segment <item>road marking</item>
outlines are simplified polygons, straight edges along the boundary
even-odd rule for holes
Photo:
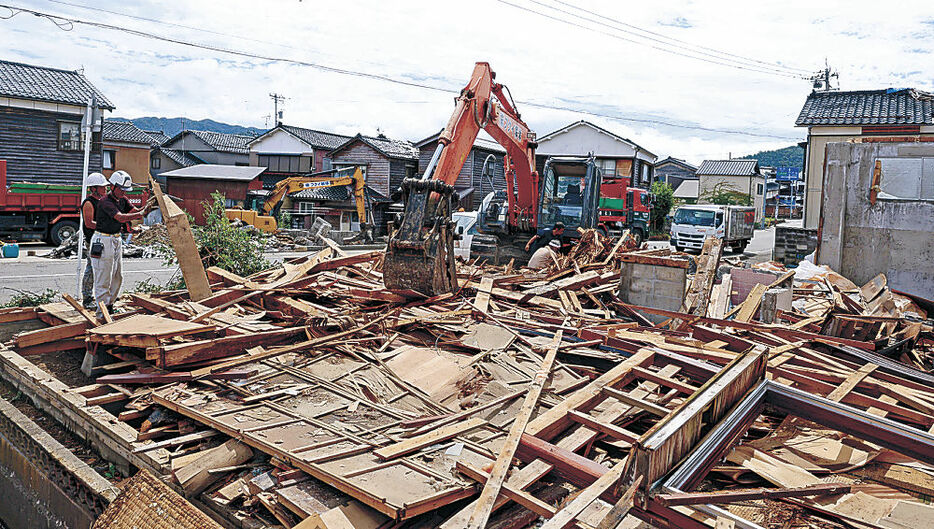
[[[6,276],[0,275],[0,279],[4,280],[9,279],[28,279],[41,278],[64,277],[75,277],[76,273],[72,272],[73,273],[61,274],[46,274],[32,275]],[[174,269],[166,268],[159,268],[161,269],[141,270],[123,270],[123,275],[139,273],[174,272]]]

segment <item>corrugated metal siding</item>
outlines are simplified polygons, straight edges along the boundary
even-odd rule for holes
[[[390,195],[390,160],[368,145],[358,142],[331,156],[333,164],[350,164],[367,165],[367,185],[374,190],[386,196]]]
[[[67,184],[80,184],[82,180],[83,152],[60,151],[56,149],[59,131],[58,120],[80,123],[81,117],[76,115],[7,107],[0,107],[0,159],[7,160],[8,181],[22,181]],[[92,143],[92,149],[89,168],[91,172],[101,170],[100,143]],[[99,140],[99,133],[92,140]]]

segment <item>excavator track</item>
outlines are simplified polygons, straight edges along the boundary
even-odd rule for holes
[[[437,180],[405,179],[402,185],[405,214],[398,226],[391,235],[385,255],[382,272],[385,285],[392,290],[411,290],[430,296],[453,292],[457,287],[454,257],[454,224],[451,219],[454,187]]]

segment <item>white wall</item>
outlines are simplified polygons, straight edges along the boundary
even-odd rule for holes
[[[578,124],[565,131],[547,139],[541,140],[535,154],[542,155],[568,155],[585,156],[592,151],[598,157],[635,157],[635,149],[629,144],[616,139],[591,127]],[[651,163],[655,162],[656,158],[640,150],[638,158]]]
[[[279,129],[258,141],[254,142],[250,147],[250,152],[260,154],[289,154],[293,155],[306,154],[313,154],[313,148],[309,146],[289,133]]]

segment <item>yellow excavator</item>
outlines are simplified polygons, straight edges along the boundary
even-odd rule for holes
[[[365,177],[362,166],[353,166],[286,178],[278,182],[262,204],[256,209],[226,209],[226,217],[231,220],[238,219],[263,231],[269,233],[275,232],[278,228],[275,216],[286,195],[307,189],[332,187],[352,185],[357,213],[360,220],[361,235],[368,237],[370,224],[367,222],[365,192]]]

